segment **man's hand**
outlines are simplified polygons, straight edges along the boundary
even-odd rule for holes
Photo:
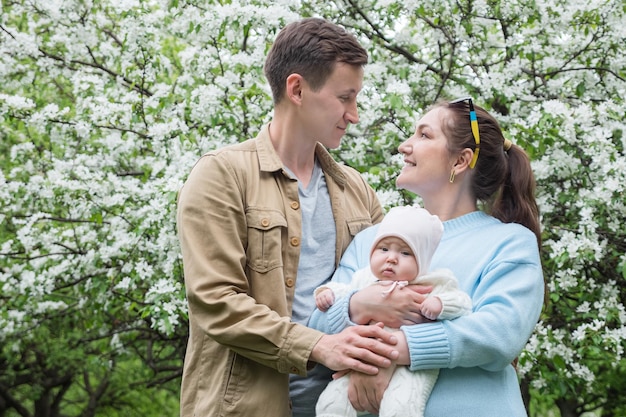
[[[372,321],[381,322],[390,327],[398,328],[403,325],[419,324],[428,321],[421,313],[421,303],[426,299],[426,295],[432,291],[432,286],[412,285],[405,286],[401,291],[393,291],[385,297],[381,297],[381,291],[380,286],[375,285],[371,285],[355,293],[350,300],[350,317],[353,322],[360,324],[366,324]]]
[[[378,374],[379,368],[386,368],[390,366],[392,361],[398,358],[399,353],[395,346],[398,338],[382,328],[382,323],[377,325],[352,326],[335,335],[324,335],[313,348],[310,356],[310,360],[321,364],[335,371],[352,370],[370,375]]]

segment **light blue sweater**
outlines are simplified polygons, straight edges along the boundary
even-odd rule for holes
[[[439,377],[427,404],[425,417],[457,416],[470,417],[514,417],[527,415],[522,400],[517,375],[511,363],[523,349],[537,322],[542,308],[544,293],[544,282],[536,238],[532,232],[519,224],[505,224],[479,211],[444,222],[444,235],[431,264],[431,269],[450,268],[459,281],[459,288],[471,295],[473,307],[473,313],[453,320],[402,327],[407,339],[411,361],[410,370],[441,368]],[[366,265],[377,226],[373,226],[358,234],[343,256],[341,263],[332,280],[338,282],[349,282],[353,272]],[[326,313],[315,310],[308,325],[329,333],[337,333],[350,323],[348,315],[349,296],[338,300]]]

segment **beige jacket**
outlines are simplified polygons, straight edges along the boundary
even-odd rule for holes
[[[189,307],[190,334],[184,365],[181,395],[181,417],[258,416],[286,417],[291,414],[288,391],[288,373],[306,375],[308,357],[323,333],[291,322],[290,317],[300,251],[301,221],[297,181],[289,178],[270,140],[266,125],[257,138],[208,153],[197,162],[179,195],[177,219],[183,257],[186,290]],[[356,232],[382,220],[382,210],[374,192],[357,171],[337,163],[319,143],[316,152],[325,175],[336,223],[335,266]]]

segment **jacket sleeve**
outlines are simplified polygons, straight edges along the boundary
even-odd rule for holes
[[[246,187],[225,158],[208,155],[201,158],[191,172],[179,195],[177,217],[177,223],[183,258],[185,283],[190,319],[207,335],[220,344],[229,348],[243,356],[284,373],[292,372],[304,375],[306,371],[306,363],[313,347],[324,334],[292,322],[287,314],[281,314],[250,296],[252,290],[246,272],[248,233],[245,209],[242,196]],[[272,279],[278,289],[282,279]]]

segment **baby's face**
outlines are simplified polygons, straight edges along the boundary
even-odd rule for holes
[[[419,274],[419,267],[415,255],[409,246],[404,240],[396,237],[385,237],[378,242],[373,251],[370,258],[370,268],[375,276],[380,280],[407,281],[413,280]]]

